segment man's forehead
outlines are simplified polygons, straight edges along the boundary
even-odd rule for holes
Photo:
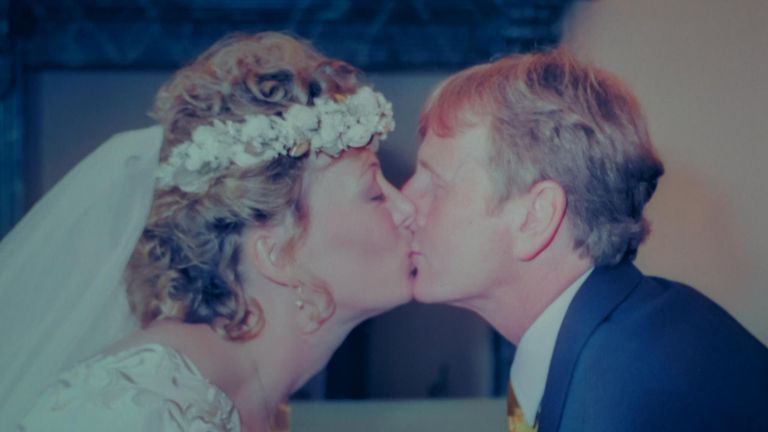
[[[451,136],[441,137],[430,131],[425,138],[419,151],[419,160],[424,161],[438,169],[440,165],[446,169],[463,161],[476,160],[484,160],[488,150],[489,134],[488,128],[484,125],[480,124],[455,131]]]
[[[452,158],[455,151],[453,143],[451,141],[453,137],[440,137],[430,131],[426,136],[422,143],[419,153],[419,160],[427,162],[433,165],[438,164],[445,164]]]

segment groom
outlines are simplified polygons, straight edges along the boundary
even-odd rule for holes
[[[691,287],[672,281],[643,275],[631,262],[649,229],[642,210],[654,192],[664,168],[653,147],[640,106],[631,91],[613,75],[578,61],[561,49],[550,53],[508,57],[460,72],[443,83],[429,99],[420,119],[421,145],[416,172],[403,191],[417,206],[412,256],[418,268],[414,296],[422,302],[444,302],[476,311],[518,348],[511,370],[509,407],[510,430],[569,431],[768,431],[768,350],[725,311]]]

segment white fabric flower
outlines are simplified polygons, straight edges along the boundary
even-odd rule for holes
[[[290,124],[292,124],[297,128],[303,131],[309,131],[316,130],[318,126],[318,116],[312,108],[302,105],[294,105],[284,115],[286,121]]]
[[[187,192],[198,193],[206,191],[211,181],[232,166],[249,167],[272,160],[281,155],[303,156],[303,151],[297,154],[289,153],[294,147],[309,144],[312,151],[325,153],[335,157],[348,148],[360,148],[368,144],[374,135],[379,135],[382,140],[394,129],[392,106],[381,94],[368,87],[362,87],[355,93],[338,102],[326,97],[315,98],[314,107],[294,105],[280,116],[250,115],[240,122],[214,120],[212,124],[200,126],[194,130],[190,140],[174,148],[168,160],[159,167],[156,175],[158,187],[165,188],[176,186]]]

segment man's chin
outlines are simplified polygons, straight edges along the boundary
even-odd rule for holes
[[[438,287],[435,286],[422,275],[419,275],[417,271],[412,279],[413,299],[418,302],[427,304],[442,303],[448,300],[441,292]]]

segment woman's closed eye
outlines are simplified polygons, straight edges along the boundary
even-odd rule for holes
[[[367,196],[370,201],[377,202],[381,202],[386,201],[386,196],[383,189],[379,183],[379,177],[381,174],[378,169],[374,169],[372,172],[369,186],[367,190]]]
[[[372,201],[382,202],[386,199],[385,195],[381,192],[378,193],[370,197],[369,199]]]
[[[382,189],[377,182],[375,178],[368,190],[368,197],[370,201],[378,202],[382,202],[386,200],[386,197]]]

